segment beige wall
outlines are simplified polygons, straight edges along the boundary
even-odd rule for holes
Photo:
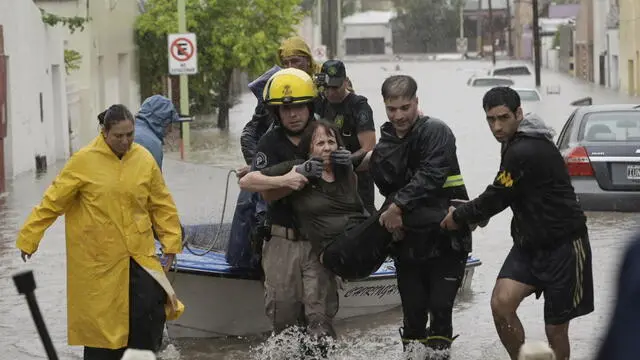
[[[110,105],[116,103],[126,104],[135,114],[140,104],[139,85],[137,69],[137,55],[134,39],[134,28],[135,20],[139,13],[137,2],[132,0],[126,1],[112,1],[66,0],[56,1],[36,0],[36,4],[48,12],[62,16],[73,16],[90,17],[91,21],[85,25],[85,30],[67,34],[66,48],[78,51],[82,56],[82,61],[79,69],[71,73],[68,79],[69,88],[73,93],[68,95],[76,100],[73,105],[79,109],[69,112],[76,115],[71,117],[74,150],[87,144],[98,132],[96,115]]]
[[[640,80],[640,4],[637,0],[619,0],[620,12],[619,43],[620,54],[619,61],[620,83],[620,90],[625,93],[635,95],[640,95],[640,90],[639,88]]]
[[[533,15],[532,6],[530,1],[526,1],[514,0],[513,33],[513,37],[512,35],[514,56],[518,59],[522,58],[524,52],[522,40],[525,25],[531,24]]]

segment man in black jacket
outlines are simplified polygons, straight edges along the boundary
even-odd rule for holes
[[[356,94],[349,90],[349,82],[344,63],[338,60],[329,60],[322,65],[320,73],[316,77],[316,84],[324,96],[319,100],[315,110],[319,117],[335,124],[338,128],[347,148],[355,159],[372,150],[376,142],[375,127],[373,117],[373,112],[366,97]],[[360,171],[357,174],[357,182],[358,192],[367,211],[373,216],[376,212],[374,201],[375,197],[375,190],[373,181],[368,172]]]
[[[489,126],[495,138],[503,144],[500,169],[493,183],[477,198],[455,209],[452,207],[440,226],[447,229],[465,228],[469,225],[485,221],[510,206],[513,212],[511,231],[514,244],[501,269],[493,291],[491,304],[495,325],[502,342],[513,360],[517,359],[519,349],[524,342],[524,330],[515,312],[522,300],[534,292],[538,298],[543,292],[545,298],[544,315],[548,340],[558,360],[569,359],[570,349],[568,334],[569,320],[592,312],[594,308],[591,253],[586,224],[586,218],[578,202],[562,156],[553,142],[553,132],[538,118],[532,115],[523,116],[520,99],[517,92],[507,87],[497,87],[488,91],[483,98],[483,106]]]
[[[369,165],[372,176],[382,195],[386,197],[385,205],[390,204],[380,216],[379,222],[396,238],[393,254],[396,265],[398,286],[401,298],[404,318],[401,334],[404,350],[409,342],[418,342],[429,348],[444,351],[440,358],[448,358],[448,350],[453,340],[452,315],[453,303],[462,280],[468,254],[471,249],[470,231],[445,232],[440,227],[440,222],[446,214],[451,199],[469,199],[460,171],[456,153],[455,137],[449,127],[442,121],[418,114],[417,83],[410,76],[398,75],[386,79],[382,86],[382,94],[389,121],[382,126],[380,140],[373,150]],[[431,316],[430,328],[426,328],[429,312]]]

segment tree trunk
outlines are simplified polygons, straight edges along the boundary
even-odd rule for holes
[[[229,69],[229,71],[226,71],[220,87],[220,92],[218,106],[218,128],[224,130],[229,130],[229,111],[231,107],[231,82],[233,73],[233,69]]]

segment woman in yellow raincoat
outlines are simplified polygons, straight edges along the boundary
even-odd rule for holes
[[[68,344],[84,346],[84,360],[103,360],[120,359],[126,348],[133,348],[157,351],[160,346],[165,319],[176,319],[184,310],[166,277],[156,253],[152,226],[156,231],[169,263],[182,249],[181,229],[175,203],[164,182],[161,172],[152,155],[140,145],[134,143],[134,118],[124,105],[114,105],[98,116],[102,131],[91,143],[73,155],[45,193],[41,203],[34,208],[18,235],[17,244],[25,261],[36,251],[45,231],[60,216],[65,214],[67,260]]]

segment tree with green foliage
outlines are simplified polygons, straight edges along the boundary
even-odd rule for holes
[[[406,42],[403,47],[417,53],[445,52],[452,48],[455,52],[455,40],[458,36],[459,24],[459,7],[448,0],[394,0],[394,6],[398,14],[393,21],[395,29],[394,39],[402,39]]]
[[[187,30],[196,34],[198,51],[198,74],[189,77],[189,87],[194,110],[203,112],[213,107],[218,109],[218,128],[228,129],[229,111],[234,103],[230,92],[233,70],[238,69],[253,75],[262,73],[275,63],[277,49],[281,41],[292,34],[303,15],[300,5],[300,0],[235,0],[231,1],[209,0],[186,0]],[[140,67],[151,71],[145,71],[149,78],[141,78],[141,81],[159,82],[162,88],[162,79],[167,75],[168,67],[166,35],[178,32],[177,5],[176,0],[148,0],[145,6],[145,11],[138,19],[136,25],[138,40],[149,42],[144,50],[152,52],[144,54],[141,46]]]

